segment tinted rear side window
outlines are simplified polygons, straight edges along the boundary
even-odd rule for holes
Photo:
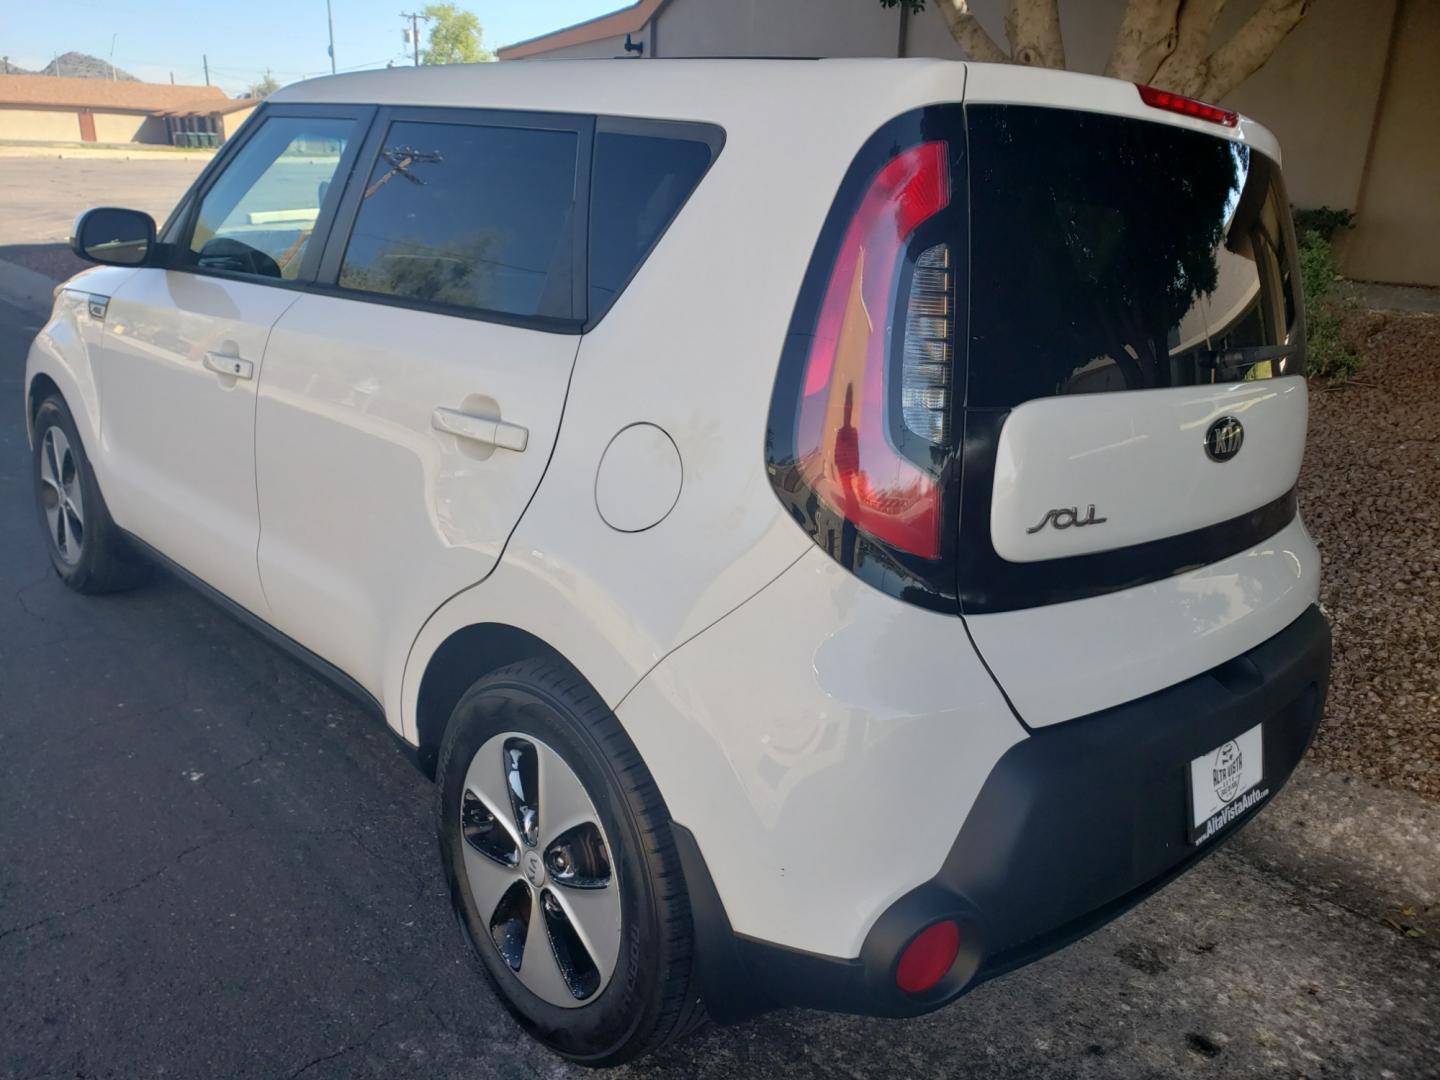
[[[578,134],[569,131],[422,122],[392,123],[367,185],[340,268],[338,284],[347,289],[402,297],[435,305],[529,317],[574,318],[573,279]]]
[[[696,138],[596,131],[592,179],[589,251],[589,322],[598,320],[618,296],[704,175],[713,158],[712,143],[703,138],[713,128],[697,130]]]
[[[1303,373],[1303,332],[1298,315],[1293,232],[1279,167],[1245,144],[1157,122],[1068,110],[1013,106],[972,106],[967,109],[971,168],[972,273],[968,404],[1003,409],[1046,395],[1225,382]]]

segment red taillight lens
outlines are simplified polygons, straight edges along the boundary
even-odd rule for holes
[[[1235,127],[1238,123],[1238,113],[1152,86],[1140,84],[1136,84],[1142,100],[1149,106],[1186,115],[1228,127]]]
[[[933,924],[920,933],[906,946],[897,965],[895,977],[898,989],[910,994],[924,993],[938,984],[950,970],[958,955],[961,937],[959,925],[949,920]]]
[[[796,434],[796,456],[801,478],[829,508],[884,543],[925,558],[938,558],[941,543],[942,491],[938,478],[900,453],[890,440],[887,404],[887,370],[892,336],[897,278],[906,244],[918,226],[945,208],[951,199],[947,143],[933,140],[913,146],[888,162],[874,179],[845,232],[827,284],[805,370]],[[918,406],[948,398],[948,386],[937,382],[935,387],[918,385],[910,396]],[[944,433],[943,419],[934,428]]]

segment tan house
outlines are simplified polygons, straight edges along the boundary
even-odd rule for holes
[[[221,144],[260,103],[254,99],[229,99],[219,87],[159,84],[91,78],[74,78],[12,74],[0,76],[0,140],[121,143],[203,146]]]
[[[1338,241],[1343,270],[1354,279],[1440,286],[1440,0],[1314,0],[1310,12],[1264,67],[1224,102],[1271,126],[1284,146],[1291,197],[1297,206],[1347,208],[1357,213],[1357,226]],[[931,56],[963,58],[933,0],[922,13],[906,15],[872,0],[641,0],[617,12],[498,50],[501,61],[531,57],[824,56]],[[1126,0],[1061,0],[1060,11],[1068,60],[1072,68],[1098,74],[1108,59]],[[1005,0],[971,0],[971,6],[994,39],[1003,44]],[[1216,38],[1231,34],[1254,10],[1258,0],[1234,0],[1226,7]]]

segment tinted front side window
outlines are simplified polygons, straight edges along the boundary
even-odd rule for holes
[[[338,275],[341,287],[447,306],[521,316],[575,318],[572,294],[577,138],[576,132],[421,122],[399,122],[391,125],[367,185]]]
[[[1067,110],[1012,106],[973,106],[967,109],[971,168],[972,269],[968,404],[1002,408],[1047,395],[1236,381],[1303,372],[1303,333],[1297,317],[1293,235],[1279,169],[1265,156],[1240,143],[1156,122]]]
[[[687,139],[599,131],[595,136],[594,164],[592,176],[589,269],[589,319],[598,320],[622,289],[698,183],[711,162],[712,152],[708,143]]]
[[[287,280],[296,278],[318,216],[356,123],[351,120],[270,116],[238,152],[203,197],[188,248],[189,265]]]

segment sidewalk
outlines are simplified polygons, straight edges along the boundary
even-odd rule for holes
[[[0,158],[40,158],[128,160],[207,161],[214,156],[215,150],[184,149],[152,144],[120,143],[38,142],[19,140],[0,140]]]

